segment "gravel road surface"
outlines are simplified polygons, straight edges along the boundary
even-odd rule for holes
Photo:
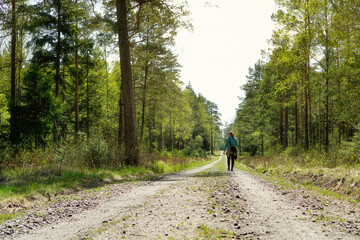
[[[58,201],[34,212],[30,212],[24,217],[0,227],[1,238],[8,239],[165,239],[323,239],[359,239],[360,213],[359,205],[318,195],[308,190],[299,189],[285,190],[254,175],[237,169],[231,173],[225,170],[224,156],[219,156],[218,160],[204,167],[165,176],[157,180],[132,183],[120,183],[107,186],[95,193],[91,191],[85,191],[67,200]]]

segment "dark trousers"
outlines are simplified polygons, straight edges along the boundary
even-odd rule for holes
[[[228,155],[227,156],[227,164],[228,170],[231,170],[232,171],[234,166],[235,158],[236,157],[232,154]],[[231,162],[231,169],[230,166],[230,160]]]

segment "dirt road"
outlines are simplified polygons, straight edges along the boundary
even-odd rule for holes
[[[229,239],[359,239],[359,206],[337,200],[322,199],[318,196],[310,195],[305,190],[281,190],[277,187],[251,174],[238,170],[227,172],[224,167],[225,163],[224,157],[220,156],[218,160],[211,164],[197,169],[166,176],[159,180],[130,184],[114,184],[103,190],[94,197],[87,195],[78,198],[77,203],[79,209],[83,202],[92,198],[91,203],[86,204],[87,208],[45,224],[9,236],[3,235],[4,238],[27,239],[216,239],[220,238]],[[347,210],[352,214],[341,212],[347,217],[351,217],[351,223],[342,225],[344,221],[339,218],[330,219],[331,213]],[[49,205],[41,219],[50,219],[49,215],[56,215],[55,207]],[[78,207],[70,204],[70,208]],[[19,223],[18,228],[23,225]]]

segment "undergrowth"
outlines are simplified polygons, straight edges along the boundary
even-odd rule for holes
[[[348,200],[352,202],[360,202],[360,170],[359,165],[355,164],[350,165],[348,164],[337,165],[336,167],[330,167],[319,160],[319,161],[309,158],[307,162],[297,161],[300,158],[285,158],[284,156],[266,157],[246,157],[242,156],[236,164],[237,167],[243,170],[258,174],[273,182],[285,188],[304,188],[310,190],[314,190],[320,194]],[[320,155],[318,159],[322,159]]]
[[[206,164],[218,157],[216,156],[205,158],[183,158],[167,157],[159,156],[151,156],[151,160],[140,166],[122,166],[114,168],[107,167],[91,168],[84,166],[83,167],[67,163],[61,165],[50,161],[43,164],[29,164],[25,163],[20,167],[12,167],[7,169],[3,169],[2,174],[2,179],[0,179],[0,209],[7,206],[9,202],[19,202],[19,199],[28,199],[45,197],[61,193],[68,189],[77,190],[102,186],[106,184],[130,181],[139,181],[158,176],[162,174],[170,173],[188,169]],[[6,217],[2,215],[0,211],[0,217]]]

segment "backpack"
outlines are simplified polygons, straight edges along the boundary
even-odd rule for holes
[[[235,146],[231,146],[230,149],[231,154],[235,154],[236,156],[237,152],[237,148]]]
[[[236,146],[234,146],[231,144],[231,140],[229,139],[230,146],[230,150],[231,154],[232,154],[236,156],[237,154],[237,150]]]

